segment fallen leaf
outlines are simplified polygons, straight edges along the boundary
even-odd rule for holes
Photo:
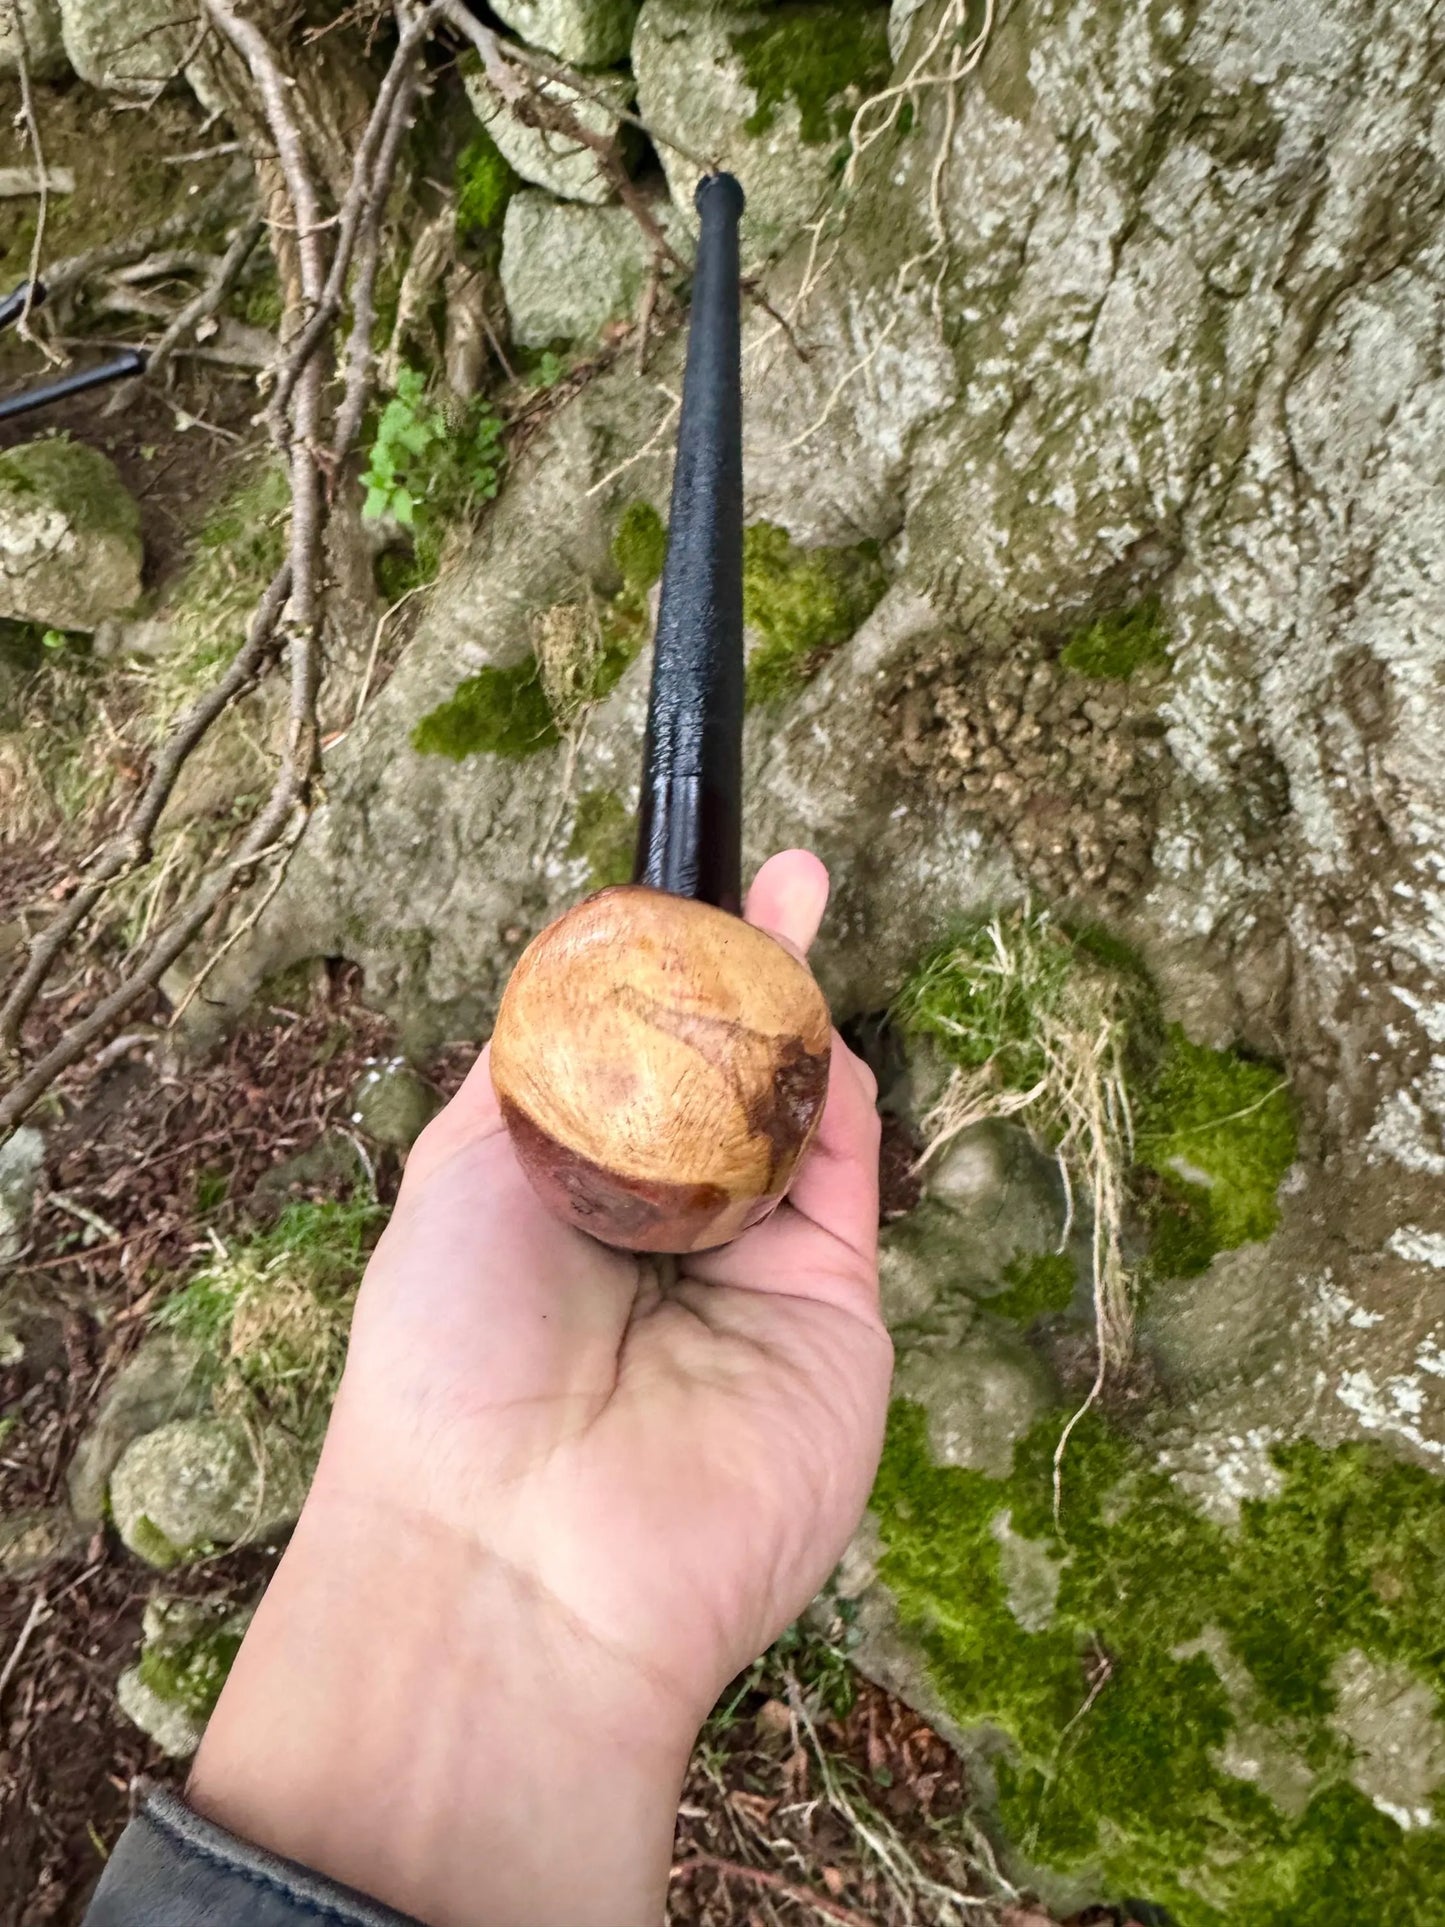
[[[792,1730],[792,1716],[786,1704],[777,1698],[766,1700],[754,1716],[755,1726],[760,1732],[786,1734]]]

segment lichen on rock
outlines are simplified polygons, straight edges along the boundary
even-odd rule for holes
[[[117,1465],[110,1483],[110,1512],[123,1543],[144,1562],[163,1571],[195,1560],[218,1548],[266,1539],[289,1528],[298,1517],[314,1464],[313,1453],[280,1430],[259,1440],[238,1420],[200,1416],[171,1421],[130,1444]]]
[[[627,207],[585,205],[579,201],[558,201],[538,188],[524,188],[510,198],[505,208],[500,276],[514,338],[524,348],[545,348],[562,341],[592,343],[606,324],[632,318],[654,262],[654,246]],[[689,245],[664,202],[655,210],[672,245],[682,255]]]
[[[479,64],[469,65],[464,73],[468,96],[482,126],[507,164],[521,180],[566,200],[600,206],[614,199],[614,186],[595,149],[552,130],[530,124],[495,87]],[[560,81],[546,80],[538,89],[539,100],[563,109],[593,135],[611,142],[621,126],[619,114],[631,102],[632,84],[628,75],[591,76],[584,95]]]
[[[494,10],[523,40],[556,56],[560,60],[578,67],[604,67],[626,57],[637,15],[637,0],[503,0]]]
[[[887,74],[886,9],[853,3],[748,7],[696,6],[688,0],[646,0],[631,47],[642,119],[665,137],[657,144],[674,203],[684,221],[692,224],[696,163],[668,146],[665,136],[674,130],[692,152],[705,152],[740,180],[748,200],[742,231],[744,256],[753,261],[779,249],[817,210],[833,184],[839,133],[865,88]]]

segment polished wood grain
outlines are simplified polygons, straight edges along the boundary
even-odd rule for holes
[[[523,953],[505,992],[492,1042],[491,1076],[519,1157],[536,1191],[560,1216],[607,1243],[633,1250],[682,1253],[725,1243],[775,1208],[816,1128],[826,1094],[830,1043],[828,1006],[808,968],[769,935],[710,905],[642,887],[626,885],[591,897],[541,933]]]

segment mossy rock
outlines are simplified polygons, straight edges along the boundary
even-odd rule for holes
[[[803,688],[837,647],[852,635],[882,596],[887,583],[876,543],[867,543],[848,548],[805,549],[793,543],[783,528],[760,522],[745,530],[743,559],[745,623],[759,638],[747,662],[747,699],[751,704],[779,705]]]
[[[131,1444],[118,1462],[110,1484],[111,1515],[124,1545],[146,1563],[164,1571],[201,1557],[218,1547],[263,1540],[289,1528],[299,1515],[312,1470],[311,1455],[282,1432],[256,1436],[238,1421],[201,1416],[171,1421]]]
[[[1138,1445],[1093,1416],[1075,1428],[1062,1461],[1060,1522],[1055,1523],[1054,1460],[1065,1412],[1042,1419],[1018,1443],[1002,1475],[940,1463],[934,1417],[917,1403],[895,1405],[874,1500],[876,1575],[918,1673],[912,1696],[941,1708],[967,1750],[979,1747],[979,1784],[994,1786],[993,1815],[1018,1875],[1075,1906],[1082,1892],[1101,1899],[1145,1898],[1182,1927],[1321,1927],[1375,1919],[1426,1927],[1445,1911],[1445,1837],[1436,1815],[1445,1768],[1439,1716],[1445,1681],[1438,1630],[1445,1621],[1445,1495],[1434,1476],[1360,1444],[1327,1451],[1305,1441],[1276,1448],[1277,1496],[1245,1503],[1234,1529],[1203,1519]]]
[[[458,157],[454,171],[457,195],[456,226],[458,235],[465,240],[500,232],[501,221],[507,202],[519,183],[517,174],[484,126],[478,126]]]
[[[57,436],[0,452],[0,616],[61,631],[91,632],[106,618],[127,613],[140,597],[143,555],[138,508],[111,461],[98,451]]]
[[[1216,1253],[1270,1237],[1279,1222],[1277,1192],[1296,1155],[1297,1132],[1288,1083],[1275,1065],[1193,1043],[1178,1026],[1171,1026],[1157,1072],[1142,1095],[1135,1128],[1139,1164],[1156,1175],[1161,1188],[1149,1207],[1154,1231],[1152,1264],[1160,1276],[1190,1277],[1204,1270]]]
[[[813,215],[835,181],[853,112],[860,100],[887,79],[886,6],[851,0],[758,7],[698,6],[694,0],[647,0],[631,46],[641,117],[651,127],[687,129],[688,144],[739,178],[748,199],[741,230],[743,258],[751,264],[774,252]],[[674,204],[690,224],[697,165],[661,142],[658,149]]]
[[[169,1599],[159,1595],[148,1601],[143,1615],[142,1646],[137,1663],[123,1672],[116,1686],[121,1710],[171,1758],[189,1758],[197,1749],[253,1615],[253,1608],[225,1600]]]
[[[888,9],[870,0],[833,0],[825,9],[800,3],[772,6],[760,23],[734,32],[731,43],[758,104],[743,125],[748,136],[759,137],[772,129],[785,102],[797,110],[799,139],[809,146],[844,140],[855,109],[864,96],[885,84],[890,66],[887,39]]]
[[[487,667],[460,684],[452,697],[422,717],[412,732],[412,745],[422,754],[443,756],[457,762],[473,754],[492,754],[517,759],[554,746],[560,739],[542,684],[537,659],[529,654],[521,663],[504,668]]]

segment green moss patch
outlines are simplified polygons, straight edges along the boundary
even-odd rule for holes
[[[649,503],[640,500],[632,503],[622,512],[612,543],[612,556],[622,576],[625,588],[644,597],[661,578],[666,555],[667,531],[662,518]]]
[[[560,739],[542,684],[536,657],[529,654],[522,662],[507,668],[486,668],[461,683],[452,697],[422,718],[412,731],[411,742],[419,752],[459,761],[472,754],[489,753],[518,759],[555,745]]]
[[[1168,1908],[1179,1927],[1334,1927],[1364,1919],[1421,1927],[1445,1917],[1445,1835],[1437,1828],[1405,1831],[1348,1784],[1349,1748],[1330,1725],[1332,1665],[1352,1649],[1408,1667],[1438,1695],[1445,1689],[1445,1497],[1433,1476],[1357,1444],[1326,1452],[1307,1442],[1278,1449],[1279,1497],[1246,1503],[1236,1532],[1203,1520],[1134,1445],[1091,1418],[1076,1427],[1070,1446],[1062,1536],[1052,1526],[1052,1462],[1061,1420],[1046,1421],[1019,1445],[1008,1480],[932,1463],[922,1409],[901,1403],[893,1411],[874,1500],[884,1546],[880,1571],[951,1715],[965,1726],[991,1725],[1009,1742],[998,1772],[1001,1817],[1011,1840],[1036,1863],[1098,1877],[1115,1895],[1141,1895]],[[1062,1565],[1057,1603],[1047,1630],[1025,1632],[1010,1610],[995,1525],[1006,1512],[1013,1532],[1043,1545]],[[1291,1817],[1257,1786],[1222,1769],[1221,1751],[1242,1722],[1296,1762],[1309,1790],[1303,1811]]]
[[[315,1438],[324,1427],[343,1366],[355,1291],[384,1215],[373,1199],[362,1197],[343,1202],[292,1203],[273,1226],[229,1247],[164,1302],[155,1321],[198,1346],[217,1412],[255,1422],[278,1421],[296,1438]]]
[[[458,236],[465,241],[474,241],[499,229],[506,205],[519,183],[519,178],[488,132],[479,124],[458,157],[455,168],[456,206],[455,226]]]
[[[1143,667],[1156,665],[1167,667],[1169,662],[1168,633],[1164,627],[1158,602],[1152,598],[1125,609],[1102,617],[1077,632],[1065,645],[1058,657],[1063,668],[1096,680],[1127,680]]]
[[[1076,937],[1041,913],[1021,910],[967,923],[922,958],[896,999],[895,1011],[905,1031],[934,1038],[950,1065],[974,1075],[978,1096],[1042,1092],[1025,1119],[1045,1137],[1058,1134],[1060,1120],[1046,1089],[1056,1076],[1063,1039],[1096,1036],[1104,1022],[1117,1027],[1117,1071],[1133,1124],[1133,1162],[1119,1149],[1119,1176],[1150,1233],[1149,1275],[1187,1278],[1203,1271],[1217,1252],[1269,1237],[1278,1224],[1277,1188],[1296,1155],[1294,1107],[1279,1067],[1241,1054],[1193,1044],[1180,1027],[1163,1025],[1156,991],[1132,954],[1093,928]]]
[[[204,1724],[214,1709],[241,1645],[241,1633],[223,1627],[201,1633],[176,1647],[147,1648],[140,1657],[138,1668],[141,1682],[164,1699],[182,1707],[198,1724]]]
[[[796,694],[815,675],[833,649],[849,638],[878,602],[887,585],[876,543],[838,549],[805,549],[795,545],[781,527],[760,522],[744,531],[744,621],[763,638],[750,656],[747,667],[747,699],[750,704],[776,705]]]
[[[1073,1301],[1077,1279],[1074,1261],[1065,1253],[1039,1253],[1014,1258],[1005,1269],[1006,1290],[986,1300],[988,1311],[1028,1325],[1047,1315],[1066,1311]]]
[[[167,1571],[196,1556],[207,1548],[178,1548],[154,1523],[147,1515],[142,1514],[135,1520],[131,1530],[131,1542],[134,1550],[149,1566],[161,1571]]]
[[[772,9],[765,23],[732,36],[732,48],[741,57],[745,78],[756,94],[756,109],[743,125],[749,135],[758,136],[771,130],[780,107],[790,99],[798,108],[801,140],[813,144],[846,137],[858,101],[887,82],[891,64],[887,41],[888,8],[860,0],[834,0],[828,6],[783,4]]]
[[[1295,1157],[1297,1141],[1293,1107],[1287,1085],[1276,1066],[1194,1044],[1177,1025],[1169,1028],[1158,1070],[1143,1092],[1136,1117],[1136,1151],[1140,1165],[1157,1175],[1163,1193],[1154,1202],[1155,1264],[1164,1276],[1192,1276],[1204,1269],[1215,1252],[1269,1237],[1278,1224],[1277,1188]]]
[[[586,790],[578,797],[573,830],[567,851],[568,857],[585,859],[588,864],[591,888],[599,889],[629,881],[632,874],[637,834],[636,819],[613,790]]]

